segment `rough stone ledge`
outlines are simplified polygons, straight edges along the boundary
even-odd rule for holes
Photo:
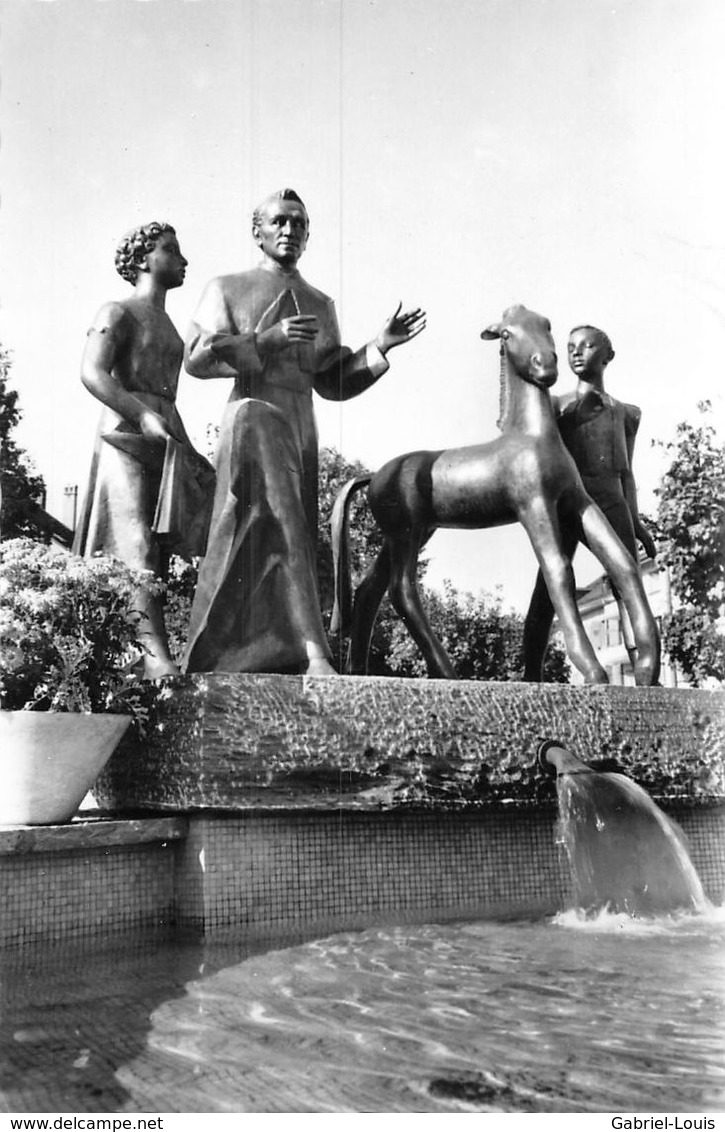
[[[185,818],[164,816],[137,820],[119,820],[88,818],[80,818],[66,824],[53,826],[0,826],[0,855],[63,852],[80,850],[130,846],[150,842],[165,842],[186,838],[188,831],[188,822]]]
[[[350,677],[305,677],[241,674],[198,675],[170,678],[148,690],[151,721],[144,741],[127,736],[93,789],[97,801],[111,812],[216,810],[229,811],[276,807],[309,809],[473,808],[504,803],[535,804],[553,797],[552,783],[533,765],[539,740],[554,736],[584,761],[626,773],[656,797],[672,804],[711,803],[725,800],[725,692],[658,688],[591,687]]]

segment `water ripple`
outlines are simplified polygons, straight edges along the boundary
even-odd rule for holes
[[[133,1094],[149,1071],[149,1059],[160,1058],[173,1095],[192,1104],[201,1095],[212,1111],[296,1112],[509,1111],[719,1111],[725,1104],[723,923],[670,922],[653,931],[629,930],[602,918],[597,929],[559,918],[555,924],[482,924],[365,931],[258,957],[188,985],[186,995],[156,1009],[148,1053],[123,1069],[123,1083]],[[189,1091],[187,1060],[196,1056],[202,1068]]]

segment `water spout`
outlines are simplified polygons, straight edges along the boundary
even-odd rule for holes
[[[537,754],[537,761],[539,765],[545,772],[560,775],[566,773],[595,773],[584,762],[568,751],[555,740],[545,740],[540,744]]]
[[[684,835],[677,825],[656,805],[645,791],[625,775],[594,770],[555,740],[547,740],[540,745],[536,759],[543,770],[555,772],[559,811],[557,838],[565,849],[571,873],[575,906],[593,914],[607,908],[613,912],[625,912],[634,916],[652,916],[678,911],[703,911],[710,906],[691,860]]]

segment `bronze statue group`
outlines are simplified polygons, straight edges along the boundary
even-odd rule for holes
[[[254,270],[213,278],[202,295],[184,346],[165,310],[166,293],[183,284],[187,264],[172,226],[153,222],[127,233],[116,251],[116,270],[134,287],[130,297],[103,305],[90,328],[81,368],[82,383],[103,403],[85,499],[72,549],[86,557],[101,552],[163,577],[170,553],[201,560],[182,670],[190,672],[265,672],[335,675],[320,609],[316,574],[318,443],[312,393],[341,402],[364,392],[387,371],[389,350],[415,338],[426,326],[424,311],[396,309],[373,340],[356,352],[342,346],[333,301],[302,278],[297,267],[309,235],[309,216],[297,192],[285,189],[266,198],[254,212],[251,232],[263,258]],[[570,564],[579,540],[598,550],[600,512],[604,518],[604,558],[624,570],[620,589],[640,639],[628,641],[639,684],[656,682],[658,660],[652,660],[654,623],[641,626],[639,603],[644,600],[637,564],[637,542],[653,557],[655,548],[639,517],[632,465],[640,409],[615,400],[604,390],[604,373],[614,354],[608,335],[593,326],[579,326],[570,333],[567,355],[578,384],[560,399],[543,390],[557,445],[563,444],[577,489],[593,508],[596,523],[566,510],[566,492],[548,500],[558,550],[569,564],[559,584],[551,551],[536,548],[540,567],[526,623],[526,679],[539,680],[553,619],[575,593]],[[181,363],[197,379],[228,379],[232,389],[221,425],[214,469],[192,446],[175,404]],[[161,602],[154,589],[138,594],[145,627],[145,675],[151,679],[179,672],[169,650]],[[398,608],[419,644],[430,628],[417,604]],[[485,521],[433,521],[420,525],[415,554],[435,526],[489,526]],[[449,474],[450,459],[432,463],[433,495]],[[499,333],[502,357],[511,357],[518,325]],[[389,538],[391,548],[411,529],[411,519],[402,517]],[[381,490],[380,516],[393,513],[392,495]],[[476,475],[463,470],[464,491],[475,497]],[[599,664],[584,674],[591,683],[607,680]],[[428,661],[430,675],[454,676],[452,670]],[[546,474],[540,492],[550,491]]]

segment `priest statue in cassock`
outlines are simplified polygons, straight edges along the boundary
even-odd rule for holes
[[[321,616],[316,573],[318,443],[312,393],[340,402],[356,396],[374,384],[388,368],[387,351],[415,337],[426,325],[421,309],[402,312],[400,304],[372,342],[355,352],[342,346],[333,301],[302,278],[296,266],[306,247],[310,223],[305,206],[295,191],[287,188],[266,198],[254,213],[252,234],[263,255],[260,265],[250,271],[212,279],[202,296],[185,345],[186,370],[199,379],[228,378],[234,383],[221,426],[216,460],[217,484],[206,555],[202,561],[194,602],[184,668],[190,672],[230,671],[335,674]]]

